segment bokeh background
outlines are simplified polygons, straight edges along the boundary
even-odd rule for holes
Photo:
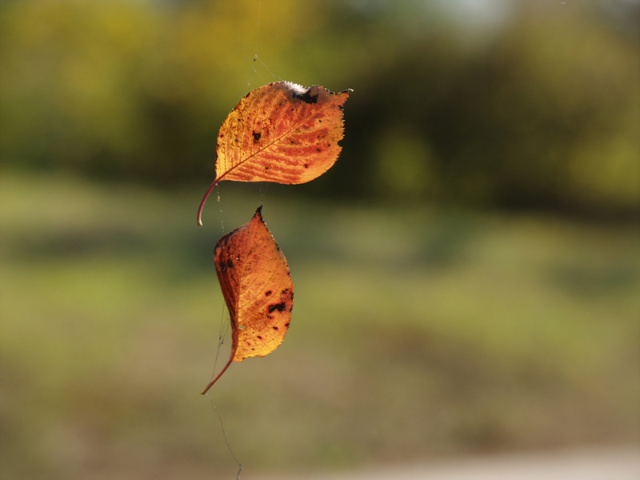
[[[633,0],[296,1],[292,0],[4,0],[0,5],[0,469],[5,479],[233,478],[236,466],[224,436],[245,468],[242,475],[317,472],[489,453],[640,444],[640,2]],[[204,228],[195,228],[196,206],[214,174],[216,132],[227,114],[247,91],[278,79],[354,92],[345,106],[346,135],[340,160],[324,177],[300,187],[223,182],[205,209]],[[297,291],[292,326],[283,345],[270,356],[234,364],[206,398],[198,394],[228,356],[228,321],[211,258],[218,237],[249,220],[258,205],[288,259]]]

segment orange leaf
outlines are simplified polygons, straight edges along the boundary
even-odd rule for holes
[[[277,348],[283,340],[289,326],[293,301],[293,285],[286,259],[264,223],[260,206],[250,222],[223,237],[219,240],[214,253],[215,264],[224,299],[229,310],[232,332],[232,342],[230,359],[219,374],[210,383],[202,393],[206,393],[233,361],[240,361],[250,357],[267,355]]]
[[[219,132],[217,146],[216,177],[202,199],[198,212],[198,225],[202,225],[201,214],[205,202],[212,189],[222,180],[251,182],[266,181],[287,184],[299,184],[313,180],[325,172],[335,163],[341,150],[339,142],[343,137],[343,105],[352,90],[335,93],[320,86],[303,87],[293,83],[284,81],[272,83],[254,90],[243,98],[225,120]]]

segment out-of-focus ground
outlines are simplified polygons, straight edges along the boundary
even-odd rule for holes
[[[218,336],[228,333],[228,322],[213,267],[212,250],[221,233],[248,221],[258,203],[264,203],[263,216],[287,256],[296,290],[294,316],[284,344],[270,356],[234,363],[210,394],[221,416],[230,445],[248,472],[297,472],[404,463],[420,459],[596,445],[640,444],[638,353],[640,264],[638,226],[592,224],[536,215],[520,216],[373,204],[324,203],[281,196],[264,186],[257,190],[220,186],[221,203],[211,202],[200,230],[194,224],[199,191],[166,192],[124,183],[94,183],[67,174],[27,175],[3,171],[0,177],[0,307],[2,463],[10,478],[118,478],[191,477],[225,478],[234,467],[212,404],[198,394],[229,353],[225,342],[215,367]]]
[[[253,477],[247,474],[246,479],[263,480],[357,480],[536,480],[637,480],[640,476],[640,448],[623,448],[619,449],[607,447],[603,449],[595,449],[560,451],[549,453],[536,453],[465,458],[451,461],[404,465],[395,468],[386,466],[354,473],[328,474],[313,476],[301,476]]]

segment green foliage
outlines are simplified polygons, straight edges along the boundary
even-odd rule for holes
[[[350,124],[367,124],[364,131],[349,132],[345,155],[354,155],[359,168],[365,172],[370,157],[386,151],[387,162],[402,162],[385,148],[386,133],[400,125],[410,124],[413,131],[429,149],[429,153],[412,161],[428,167],[435,180],[424,187],[423,195],[480,205],[527,206],[602,211],[638,211],[640,204],[640,138],[636,133],[640,116],[640,71],[638,43],[580,9],[561,9],[531,3],[521,9],[504,29],[497,32],[484,46],[471,49],[451,38],[436,37],[411,43],[376,75],[362,80],[363,88],[357,89],[353,104],[358,107],[358,99],[370,102],[346,117]]]
[[[173,181],[206,171],[213,156],[218,126],[237,98],[245,93],[255,42],[257,15],[255,2],[202,2],[176,9],[160,9],[147,2],[96,2],[74,1],[50,2],[30,0],[2,7],[6,28],[3,34],[2,62],[5,73],[0,80],[0,103],[2,107],[3,131],[0,154],[5,162],[54,168],[72,169],[92,173]],[[313,16],[309,7],[291,2],[280,2],[274,12],[291,18],[278,28],[278,41],[290,44],[300,32],[300,27],[292,18]],[[275,17],[261,18],[264,30],[275,29]],[[266,49],[270,42],[261,41],[260,45]]]
[[[0,4],[2,75],[0,79],[1,162],[46,169],[70,169],[95,175],[143,179],[147,182],[175,183],[210,176],[214,162],[215,140],[220,124],[240,96],[265,83],[286,78],[307,85],[318,83],[335,90],[351,87],[356,91],[346,110],[347,133],[342,160],[321,184],[305,187],[303,191],[362,196],[388,196],[506,207],[521,206],[570,209],[594,213],[637,213],[640,208],[640,141],[636,131],[640,115],[640,42],[623,18],[632,18],[638,5],[617,3],[621,18],[614,19],[612,2],[508,2],[503,20],[484,27],[450,2],[380,2],[270,1],[112,2],[27,0]],[[396,162],[404,173],[386,164]]]

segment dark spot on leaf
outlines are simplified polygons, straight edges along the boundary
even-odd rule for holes
[[[230,259],[228,260],[227,261],[226,266],[230,269],[234,267],[233,261]]]
[[[260,340],[263,340],[263,337],[259,335],[256,337]]]
[[[278,327],[276,326],[271,327],[275,330],[278,330]]]
[[[290,324],[288,321],[285,325],[285,327],[287,327],[288,328]]]
[[[270,296],[272,293],[272,291],[270,290],[266,291],[265,294],[266,296]]]
[[[221,272],[222,270],[222,272],[226,271],[227,268],[225,263],[221,263],[219,266]]]
[[[308,168],[308,164],[305,163],[304,166],[304,168]],[[319,152],[319,149],[318,150]]]
[[[307,89],[304,93],[300,94],[293,93],[293,97],[303,101],[304,102],[308,104],[312,104],[317,103],[318,99],[318,95],[314,96],[313,97],[310,93],[310,89]]]
[[[282,303],[274,304],[269,306],[269,313],[271,313],[276,310],[277,310],[280,312],[284,311],[284,310],[286,306],[284,302],[280,302]]]
[[[261,137],[261,133],[259,132],[255,132],[254,130],[253,134],[254,142],[258,142],[259,141]]]

